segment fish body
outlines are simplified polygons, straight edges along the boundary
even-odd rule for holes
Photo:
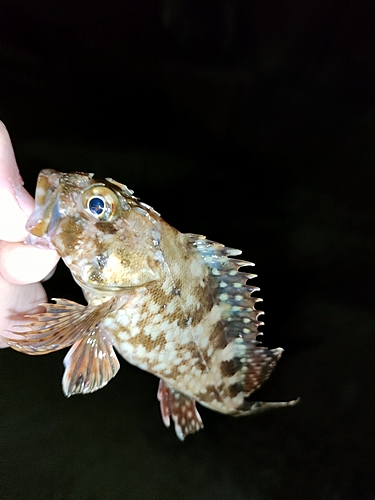
[[[250,295],[256,288],[246,284],[253,275],[238,271],[251,263],[233,258],[242,253],[194,234],[182,234],[163,220],[157,212],[134,197],[131,190],[112,179],[96,180],[91,173],[60,173],[46,168],[39,175],[36,192],[36,207],[27,224],[30,235],[28,243],[55,248],[84,292],[87,307],[64,299],[55,299],[56,304],[44,304],[46,312],[32,316],[33,321],[28,323],[29,332],[22,331],[23,339],[5,339],[13,349],[30,354],[43,354],[71,346],[64,360],[63,389],[66,395],[92,392],[101,388],[117,373],[119,366],[115,350],[128,362],[161,378],[158,393],[164,423],[168,426],[173,418],[177,435],[182,441],[187,434],[198,431],[203,426],[195,402],[224,414],[249,415],[271,407],[293,405],[295,401],[280,403],[253,402],[245,399],[268,378],[282,352],[280,348],[268,350],[257,340],[260,312],[254,308],[259,299]]]

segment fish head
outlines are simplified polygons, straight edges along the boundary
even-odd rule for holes
[[[26,243],[55,249],[70,269],[75,280],[86,291],[115,293],[129,287],[141,286],[158,279],[161,256],[159,248],[160,240],[160,216],[149,206],[140,202],[126,186],[111,179],[97,180],[90,174],[77,172],[63,173],[49,169],[45,169],[40,172],[37,183],[35,199],[35,209],[28,221],[26,227],[30,234]]]

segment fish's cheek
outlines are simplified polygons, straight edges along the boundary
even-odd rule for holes
[[[87,245],[84,240],[84,230],[80,222],[66,217],[61,220],[54,232],[50,237],[50,241],[59,253],[61,257],[71,257],[71,259],[76,260],[80,258],[83,250]]]
[[[88,286],[109,287],[138,287],[159,279],[161,272],[159,263],[151,252],[140,255],[123,246],[120,242],[112,241],[104,245],[98,243],[98,238],[91,238],[89,243],[81,239],[73,238],[67,239],[67,234],[56,235],[54,242],[65,263],[79,282]]]
[[[135,260],[124,255],[115,252],[104,255],[97,256],[89,262],[87,259],[85,264],[82,268],[82,279],[87,283],[92,285],[126,287],[136,287],[144,285],[152,281],[159,279],[160,274],[160,270],[151,259],[140,261]]]

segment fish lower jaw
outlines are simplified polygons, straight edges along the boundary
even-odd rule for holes
[[[27,245],[31,245],[38,248],[45,249],[49,249],[56,250],[48,238],[32,235],[34,234],[29,234],[26,239],[24,243]]]
[[[85,282],[72,273],[72,275],[77,284],[85,291],[93,293],[99,293],[105,295],[113,296],[123,292],[126,287],[118,286],[99,285]]]
[[[144,285],[138,286],[127,286],[105,285],[100,285],[86,282],[79,278],[72,272],[72,275],[77,284],[81,287],[84,292],[88,292],[89,294],[102,295],[100,296],[112,297],[118,295],[126,295],[126,292],[134,290],[136,288],[140,288]]]

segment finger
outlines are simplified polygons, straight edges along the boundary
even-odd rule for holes
[[[0,217],[0,240],[13,242],[22,241],[27,237],[28,233],[25,228],[26,222],[28,218],[28,214],[21,210],[14,193],[8,189],[0,186],[0,197],[1,205],[6,208],[4,212]],[[18,188],[25,191],[23,187]],[[29,195],[31,199],[32,203],[32,197]]]
[[[2,299],[0,302],[0,335],[5,333],[6,330],[12,330],[15,324],[18,324],[23,315],[37,310],[38,305],[47,301],[47,299],[45,291],[40,283],[34,283],[29,285],[23,286],[12,284],[8,282],[0,275],[0,288],[2,295]],[[0,337],[0,347],[6,347],[7,345]],[[11,336],[8,332],[6,336]]]
[[[0,162],[1,166],[0,173],[0,180],[4,180],[13,187],[23,185],[23,181],[18,169],[15,158],[10,138],[7,130],[3,122],[0,121]]]
[[[8,241],[22,241],[28,234],[25,229],[25,225],[28,217],[33,210],[34,202],[32,198],[23,187],[23,181],[19,173],[9,135],[4,124],[0,120],[0,200],[2,205],[5,209],[0,219],[0,239]]]
[[[55,267],[59,259],[57,253],[53,250],[45,249],[41,249],[21,243],[16,243],[2,242],[0,254],[0,272],[3,277],[11,283],[16,284],[27,284],[42,281]]]

